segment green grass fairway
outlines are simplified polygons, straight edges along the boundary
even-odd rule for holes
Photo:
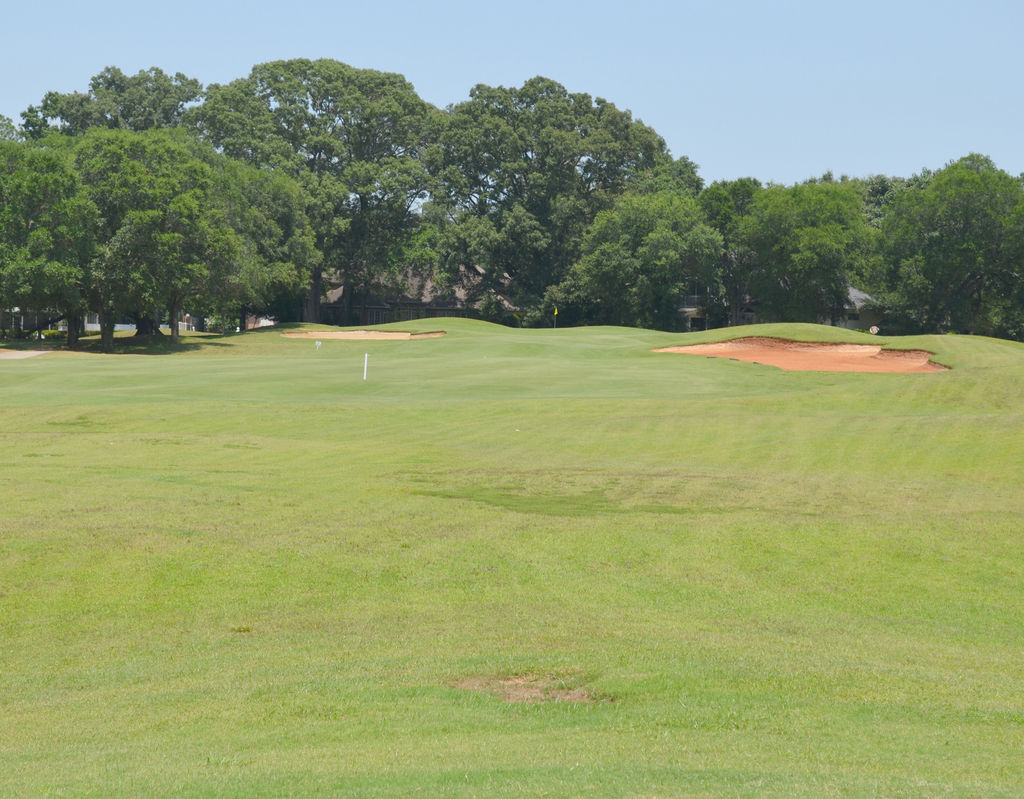
[[[180,348],[119,343],[129,353],[59,352],[0,365],[0,796],[695,797],[1022,797],[1024,789],[1024,344],[953,336],[880,340],[893,347],[929,349],[952,370],[932,375],[803,373],[698,356],[651,353],[652,348],[745,335],[865,342],[866,334],[806,325],[777,325],[686,335],[619,329],[513,330],[465,320],[431,320],[393,328],[449,331],[443,339],[355,342],[284,339],[277,330],[185,338]]]

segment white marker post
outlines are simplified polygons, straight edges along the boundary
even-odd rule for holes
[[[364,356],[364,366],[363,379],[365,382],[367,378],[368,360],[368,352]]]

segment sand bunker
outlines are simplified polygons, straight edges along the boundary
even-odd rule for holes
[[[53,350],[4,350],[0,349],[0,359],[24,359],[39,356],[51,351]]]
[[[759,337],[748,337],[720,343],[660,348],[654,351],[710,356],[774,366],[784,370],[898,373],[926,373],[944,371],[945,367],[930,361],[931,352],[920,350],[885,350],[876,344],[839,344],[798,342],[782,339]]]
[[[400,331],[355,330],[357,331],[311,331],[282,333],[282,337],[293,338],[327,340],[402,340],[436,338],[446,336],[446,331],[437,331],[421,333],[415,333]]]

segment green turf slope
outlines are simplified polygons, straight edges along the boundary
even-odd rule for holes
[[[612,328],[522,331],[448,318],[386,327],[447,331],[442,339],[358,342],[283,338],[278,330],[184,337],[182,347],[118,343],[130,353],[58,352],[0,365],[0,796],[15,796],[1020,797],[1024,776],[1024,345],[976,337],[871,338],[891,347],[929,349],[951,370],[931,375],[801,373],[725,360],[651,352],[654,348],[743,335],[864,342],[865,334],[808,325],[771,325],[687,335]],[[508,702],[503,694],[522,684],[553,701]]]

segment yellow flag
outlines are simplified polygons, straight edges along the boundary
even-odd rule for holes
[[[557,316],[558,314],[558,310],[556,306],[554,309],[554,315]]]

